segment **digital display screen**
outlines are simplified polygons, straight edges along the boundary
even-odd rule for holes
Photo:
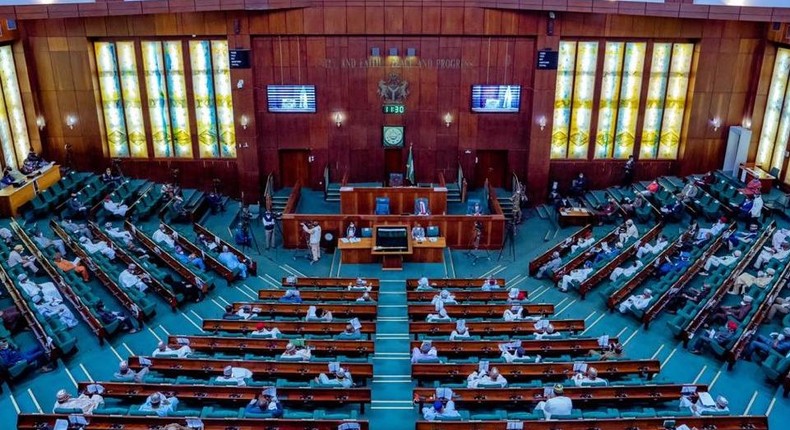
[[[405,114],[405,106],[403,105],[388,104],[382,106],[382,110],[384,114]]]
[[[267,88],[268,108],[269,112],[276,113],[316,113],[315,85],[269,85]]]
[[[521,85],[474,85],[472,89],[471,111],[475,112],[484,113],[517,113],[520,108],[520,101]]]

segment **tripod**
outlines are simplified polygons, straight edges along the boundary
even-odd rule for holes
[[[503,256],[506,248],[510,250],[510,256],[513,261],[515,261],[515,243],[516,227],[514,222],[511,220],[506,222],[505,230],[505,234],[503,239],[503,243],[497,260],[499,262]]]
[[[250,241],[245,241],[241,244],[242,248],[242,252],[245,252],[247,248],[253,248],[248,242],[255,246],[256,253],[260,255],[260,250],[257,241],[253,232],[250,227],[250,223],[249,219],[245,217],[244,212],[246,211],[242,211],[241,218],[239,222],[243,232],[249,236]]]
[[[471,262],[472,266],[476,265],[477,261],[481,259],[485,259],[490,261],[490,252],[486,249],[482,251],[485,253],[479,252],[478,253],[482,235],[482,226],[479,222],[475,224],[475,233],[473,238],[470,244],[470,248],[466,255],[472,260]]]
[[[297,247],[294,252],[293,257],[293,261],[297,261],[301,257],[305,258],[312,263],[312,259],[313,261],[310,245],[310,237],[309,233],[304,233],[304,231],[302,236],[306,247],[303,252],[299,247],[297,243]],[[303,254],[300,256],[300,252]]]

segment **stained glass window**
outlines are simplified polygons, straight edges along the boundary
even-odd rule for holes
[[[160,42],[142,42],[143,62],[144,71],[148,101],[148,106],[154,152],[154,156],[158,158],[173,157],[173,141],[170,122],[169,109],[165,79],[164,59]]]
[[[173,136],[174,137],[175,157],[192,157],[192,142],[189,124],[189,112],[187,99],[186,80],[184,69],[183,48],[181,41],[165,41],[163,45],[165,60],[166,79]]]
[[[211,43],[214,77],[215,97],[219,131],[220,153],[221,157],[236,158],[236,148],[235,131],[232,98],[232,88],[230,72],[228,45],[227,41],[212,41]]]
[[[30,149],[30,144],[25,117],[12,48],[7,45],[0,47],[0,138],[2,142],[3,159],[6,166],[14,168],[22,164]]]
[[[766,170],[775,167],[781,170],[783,166],[784,156],[790,134],[790,97],[788,81],[790,74],[790,49],[780,47],[777,52],[770,84],[763,122],[759,140],[756,163]]]
[[[589,144],[596,70],[597,66],[598,42],[579,42],[577,49],[577,63],[574,84],[568,157],[574,159],[580,159],[587,158]]]
[[[558,57],[558,68],[556,82],[552,137],[551,142],[551,158],[554,159],[566,158],[571,114],[571,100],[573,88],[573,74],[575,69],[576,55],[576,42],[560,42]]]

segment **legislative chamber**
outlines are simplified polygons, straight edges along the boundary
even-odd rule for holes
[[[61,430],[780,430],[790,421],[790,0],[541,0],[460,2],[419,0],[9,0],[0,2],[0,418],[0,429]]]

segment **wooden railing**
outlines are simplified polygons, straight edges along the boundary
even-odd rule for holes
[[[287,344],[292,341],[288,339],[274,339],[259,337],[245,337],[247,338],[212,336],[179,336],[169,335],[168,340],[168,345],[176,345],[179,339],[188,339],[191,350],[204,352],[245,353],[268,356],[283,353]],[[366,356],[373,353],[374,349],[373,342],[368,340],[312,340],[308,339],[304,342],[313,352],[325,354],[337,354],[359,356]]]
[[[161,227],[164,227],[164,231],[172,237],[175,232],[176,235],[175,243],[183,248],[186,253],[194,254],[202,257],[207,268],[211,269],[223,278],[230,283],[235,279],[234,273],[226,266],[221,263],[213,256],[209,253],[205,252],[196,245],[184,237],[173,229],[168,224],[161,223]],[[182,265],[186,266],[183,262]]]
[[[603,430],[665,429],[665,424],[669,421],[675,421],[697,429],[736,430],[768,430],[768,420],[766,416],[721,416],[691,417],[681,416],[675,417],[667,416],[656,418],[618,418],[598,419],[527,421],[529,430],[588,430],[592,429]],[[415,430],[502,430],[506,425],[504,421],[417,421]]]
[[[198,223],[193,223],[193,229],[197,235],[203,234],[208,240],[216,243],[217,238],[219,242],[218,246],[220,250],[226,246],[230,252],[236,255],[239,260],[247,265],[249,273],[253,275],[257,275],[257,262],[253,259],[245,254],[229,242],[226,241]]]
[[[497,320],[501,320],[505,311],[516,305],[522,307],[522,315],[549,315],[553,314],[555,309],[553,304],[534,304],[533,303],[520,305],[514,304],[504,304],[500,305],[492,304],[445,304],[444,307],[450,316],[454,318],[480,318]],[[430,314],[436,314],[435,306],[431,304],[412,304],[408,306],[408,316],[414,320],[423,320]]]
[[[168,357],[144,357],[151,361],[150,369],[163,374],[214,376],[222,375],[224,368],[228,366],[243,367],[250,370],[255,375],[262,378],[271,377],[304,380],[311,380],[323,372],[327,372],[327,362],[300,362],[216,359],[203,359]],[[344,362],[340,366],[350,372],[355,381],[362,382],[367,378],[372,377],[373,368],[371,363]],[[131,356],[128,360],[130,368],[141,369],[139,356]],[[616,362],[620,364],[626,362]]]
[[[496,365],[501,375],[510,381],[524,381],[539,378],[544,382],[548,380],[564,380],[575,375],[573,362],[544,362],[540,363],[497,363]],[[638,375],[649,378],[660,371],[660,364],[659,360],[644,359],[640,360],[594,361],[585,361],[588,366],[597,368],[599,377],[606,379],[615,379],[630,375]],[[412,368],[412,377],[421,380],[450,379],[464,379],[473,372],[477,371],[479,367],[477,363],[413,363]]]
[[[369,430],[368,421],[283,419],[224,418],[201,418],[202,430],[224,430],[233,429],[242,430],[265,429],[290,430],[304,430],[307,422],[310,430],[337,430],[338,426],[347,422],[354,422],[360,424],[360,430]],[[161,429],[177,420],[172,417],[145,416],[91,415],[88,430],[142,430]],[[44,414],[22,414],[17,416],[17,430],[40,430],[44,428],[54,428],[56,419],[62,419],[68,421],[68,415]],[[764,430],[758,428],[754,430]]]
[[[474,321],[465,323],[470,332],[476,335],[528,335],[537,333],[533,323],[518,321]],[[456,322],[412,322],[409,326],[410,333],[415,334],[440,334],[449,335],[455,328]],[[585,324],[584,320],[551,320],[550,323],[554,328],[556,332],[579,332],[585,329]]]
[[[246,306],[252,307],[254,313],[263,318],[268,317],[296,317],[305,318],[309,307],[315,305],[307,304],[281,303],[251,302],[234,302],[232,306],[235,312]],[[329,304],[321,305],[321,309],[331,312],[335,318],[358,318],[361,320],[375,320],[377,313],[377,304],[353,303],[355,304]]]
[[[531,340],[521,339],[521,346],[526,354],[539,354],[543,356],[557,356],[561,355],[582,356],[587,356],[590,351],[600,351],[600,346],[597,338],[558,338],[554,339]],[[446,340],[431,340],[431,344],[439,351],[441,356],[456,357],[462,356],[467,357],[501,357],[501,351],[498,345],[509,342],[486,340],[461,340],[452,341]],[[421,345],[421,341],[411,341],[411,348],[417,348]],[[609,339],[610,344],[618,342],[618,338],[614,337]]]
[[[336,335],[341,333],[346,329],[347,322],[316,322],[296,321],[292,322],[252,319],[244,320],[222,319],[204,319],[202,325],[202,329],[207,332],[217,332],[219,331],[241,333],[249,333],[255,330],[257,325],[263,322],[267,327],[271,328],[276,327],[283,333],[294,334],[305,334]],[[365,335],[375,333],[376,330],[375,325],[372,321],[362,321],[362,327],[359,331]]]
[[[600,248],[601,244],[605,242],[609,242],[618,237],[618,233],[623,228],[624,224],[616,227],[588,248],[564,264],[554,272],[553,280],[557,282],[562,279],[562,276],[569,273],[573,270],[582,265],[593,256],[589,250],[597,247]]]
[[[588,224],[563,241],[555,245],[534,259],[529,264],[529,275],[534,276],[542,266],[551,260],[554,252],[558,252],[562,258],[570,250],[572,245],[576,243],[578,239],[592,234],[592,226]]]

